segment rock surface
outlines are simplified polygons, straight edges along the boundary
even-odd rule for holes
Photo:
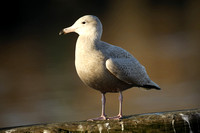
[[[17,133],[21,132],[32,133],[59,133],[80,132],[114,132],[132,132],[141,133],[145,132],[152,133],[186,133],[196,133],[200,132],[200,109],[190,109],[192,110],[187,110],[175,111],[165,112],[151,113],[134,115],[126,116],[125,119],[119,120],[94,121],[90,122],[88,121],[66,122],[60,123],[42,124],[25,126],[17,127],[12,127],[8,128],[0,129],[0,133]]]

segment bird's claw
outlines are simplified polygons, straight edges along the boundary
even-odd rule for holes
[[[116,115],[118,116],[110,117],[109,116],[108,120],[118,120],[123,119],[123,116],[121,115]]]
[[[107,117],[105,116],[101,116],[99,117],[86,120],[89,121],[96,121],[107,120]]]

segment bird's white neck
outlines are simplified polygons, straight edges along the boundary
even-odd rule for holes
[[[87,40],[94,41],[94,42],[101,39],[102,33],[103,32],[95,29],[94,31],[94,29],[90,29],[90,30],[87,31],[89,32],[83,32],[82,34],[81,30],[78,34],[79,34],[79,38],[83,38]]]
[[[78,47],[83,50],[83,49],[87,50],[88,49],[94,49],[95,45],[99,43],[96,42],[100,41],[100,37],[98,36],[92,36],[80,35],[77,40],[76,44],[77,46],[75,47]]]

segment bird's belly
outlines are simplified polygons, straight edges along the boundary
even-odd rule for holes
[[[120,80],[113,75],[106,69],[105,62],[102,60],[94,60],[92,61],[87,59],[87,61],[80,61],[80,60],[75,62],[77,72],[80,78],[84,83],[92,88],[93,88],[100,91],[104,93],[109,92],[117,92],[122,91],[126,89],[131,87],[131,85],[127,84],[124,82]]]

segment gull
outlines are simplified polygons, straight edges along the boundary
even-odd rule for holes
[[[81,80],[88,86],[92,88],[101,92],[102,98],[102,112],[100,117],[88,119],[92,121],[97,120],[104,120],[111,119],[118,120],[123,118],[122,109],[122,105],[123,97],[122,93],[123,91],[133,87],[139,87],[146,88],[147,90],[151,89],[155,89],[160,90],[161,88],[149,78],[144,66],[140,64],[138,60],[135,57],[125,50],[117,46],[112,45],[101,40],[102,33],[103,29],[102,28],[102,24],[98,17],[91,15],[85,15],[77,20],[71,27],[65,28],[59,33],[60,35],[69,33],[74,32],[79,35],[76,43],[75,56],[75,65],[77,73]],[[105,93],[119,93],[119,115],[112,117],[107,117],[105,111],[105,106],[106,100]]]

